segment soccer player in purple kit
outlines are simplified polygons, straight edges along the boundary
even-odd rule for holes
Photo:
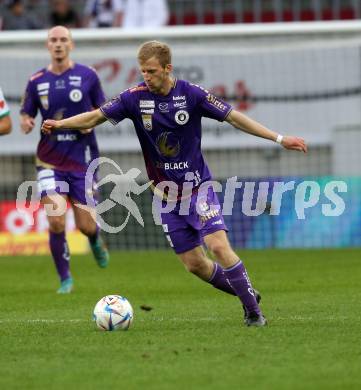
[[[42,205],[50,206],[54,210],[59,210],[59,213],[47,213],[49,225],[49,245],[61,283],[58,293],[70,293],[73,288],[73,281],[70,271],[69,263],[70,257],[65,232],[65,209],[62,213],[59,207],[65,204],[65,200],[69,201],[74,212],[75,222],[78,229],[88,237],[91,249],[98,265],[102,268],[107,266],[109,259],[108,252],[99,234],[99,229],[95,221],[94,208],[86,204],[86,191],[96,191],[96,183],[86,183],[85,175],[90,162],[94,159],[99,157],[99,152],[93,126],[79,132],[75,132],[70,129],[65,129],[55,134],[47,135],[42,133],[37,149],[36,160],[38,187]],[[89,67],[73,62],[70,58],[70,53],[73,48],[73,42],[70,31],[62,26],[56,26],[48,31],[47,46],[51,59],[50,65],[36,72],[30,79],[27,85],[21,109],[21,130],[26,134],[32,131],[35,125],[35,118],[39,109],[43,119],[60,119],[65,118],[100,107],[106,100],[99,80],[95,71]]]
[[[183,199],[179,198],[176,207],[170,212],[161,214],[161,221],[168,240],[187,270],[217,288],[230,294],[238,296],[245,309],[245,325],[250,326],[265,326],[267,322],[258,305],[257,298],[243,263],[231,247],[226,234],[227,230],[221,213],[218,199],[212,188],[201,191],[202,185],[211,179],[211,174],[201,152],[201,117],[207,117],[220,121],[226,121],[236,128],[253,135],[277,142],[287,149],[307,152],[307,147],[303,139],[292,136],[281,136],[234,109],[227,103],[217,98],[203,88],[183,80],[178,80],[172,76],[171,54],[170,49],[166,44],[154,40],[143,44],[138,51],[138,61],[144,82],[123,92],[98,109],[59,121],[47,120],[43,123],[42,130],[48,134],[55,130],[63,128],[71,128],[79,130],[91,127],[109,120],[115,124],[126,118],[132,119],[142,149],[148,175],[156,187],[164,181],[170,181],[181,187],[193,180],[187,216],[181,210],[181,203]],[[202,243],[217,257],[217,263],[210,260],[205,253]]]

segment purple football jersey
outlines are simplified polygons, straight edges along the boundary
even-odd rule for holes
[[[175,80],[174,84],[168,95],[164,96],[151,93],[144,83],[125,91],[102,106],[101,110],[107,119],[115,124],[126,118],[131,119],[133,123],[141,145],[149,178],[154,181],[154,186],[165,180],[173,181],[179,185],[184,182],[186,173],[192,172],[194,176],[194,185],[197,186],[201,183],[211,179],[210,171],[201,152],[201,117],[207,117],[222,121],[226,118],[233,107],[217,98],[203,88],[183,80]]]
[[[43,119],[50,119],[61,120],[99,107],[105,102],[105,96],[96,72],[89,67],[78,63],[58,76],[45,68],[39,71],[31,77],[28,83],[20,112],[35,117],[39,109]],[[49,135],[42,134],[37,150],[37,165],[54,168],[65,171],[85,171],[90,161],[99,156],[99,152],[94,131],[84,134],[78,131],[64,129],[56,131]]]

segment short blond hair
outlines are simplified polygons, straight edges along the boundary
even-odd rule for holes
[[[143,63],[153,57],[157,58],[161,66],[164,67],[169,64],[171,64],[171,52],[170,47],[166,44],[155,40],[146,42],[140,46],[137,57],[139,63]]]

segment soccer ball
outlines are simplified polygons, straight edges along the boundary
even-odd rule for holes
[[[93,311],[93,318],[97,327],[101,330],[110,331],[119,330],[127,330],[132,323],[133,319],[133,310],[131,305],[127,299],[121,296],[117,295],[107,295],[98,301]]]

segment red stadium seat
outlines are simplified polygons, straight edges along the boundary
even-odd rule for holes
[[[246,23],[251,23],[255,22],[255,20],[254,15],[252,11],[245,11],[243,14],[243,22]]]
[[[230,24],[237,23],[236,13],[229,11],[228,12],[224,12],[222,16],[222,23],[226,24]]]
[[[168,20],[168,25],[177,25],[177,18],[175,14],[170,14],[169,21]]]
[[[186,25],[191,25],[198,24],[199,22],[197,19],[197,15],[193,13],[188,13],[184,15],[183,20],[183,24]]]
[[[284,10],[282,14],[282,21],[287,22],[295,21],[294,20],[294,18],[292,10]]]
[[[263,11],[261,15],[261,21],[264,22],[275,22],[276,20],[276,15],[274,11],[273,10],[269,10],[267,11]]]
[[[356,14],[354,9],[352,8],[342,8],[340,11],[340,19],[346,20],[350,19],[354,19],[356,18]]]
[[[213,12],[206,12],[204,15],[204,24],[215,24],[216,22],[216,18]]]
[[[312,21],[316,20],[316,17],[314,11],[310,9],[304,9],[306,10],[302,10],[300,14],[300,20],[303,21]]]
[[[333,14],[332,9],[323,9],[322,12],[322,17],[321,15],[322,20],[333,20],[334,18]]]

